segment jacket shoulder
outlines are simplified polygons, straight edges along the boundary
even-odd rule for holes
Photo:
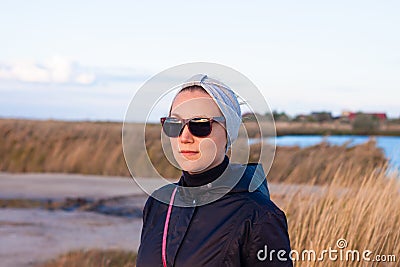
[[[246,209],[253,212],[251,214],[253,223],[257,223],[260,221],[264,221],[266,216],[270,217],[272,215],[284,218],[286,217],[284,212],[268,197],[264,193],[259,191],[249,192],[243,196],[246,203]]]

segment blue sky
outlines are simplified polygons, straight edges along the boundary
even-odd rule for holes
[[[166,69],[180,64],[199,61],[219,63],[231,67],[247,76],[265,95],[272,109],[295,114],[326,110],[339,114],[343,110],[373,112],[387,112],[390,117],[400,117],[400,17],[400,1],[200,1],[2,1],[0,12],[0,117],[17,117],[46,119],[99,120],[122,120],[129,102],[138,88],[149,78]]]

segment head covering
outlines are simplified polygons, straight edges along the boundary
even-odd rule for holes
[[[191,86],[199,86],[203,88],[211,97],[215,102],[221,111],[224,117],[226,122],[227,140],[227,150],[229,149],[233,142],[237,139],[240,125],[242,120],[241,119],[241,111],[239,103],[236,95],[228,86],[217,80],[210,78],[206,75],[202,74],[197,74],[192,77],[183,84],[180,91],[177,94],[184,89]]]

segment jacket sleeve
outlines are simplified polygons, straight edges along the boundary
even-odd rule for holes
[[[284,213],[276,207],[274,210],[269,210],[262,216],[258,220],[253,223],[246,243],[243,247],[242,255],[245,255],[244,262],[240,265],[249,266],[269,266],[280,267],[293,266],[293,263],[289,256],[291,251],[286,217]]]

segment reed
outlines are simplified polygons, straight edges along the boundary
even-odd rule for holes
[[[110,176],[130,176],[123,154],[121,137],[122,123],[83,122],[38,121],[3,119],[0,122],[0,171],[9,172],[49,172],[90,174]],[[367,144],[349,148],[345,145],[341,146],[332,146],[324,144],[302,149],[298,147],[278,147],[268,178],[272,182],[299,183],[309,183],[314,181],[318,184],[329,183],[335,171],[339,168],[357,170],[362,178],[368,165],[378,166],[386,160],[382,152],[375,147],[375,143],[372,141]],[[149,158],[162,177],[175,178],[179,177],[181,172],[169,163],[163,152],[160,139],[160,125],[147,125],[145,133],[145,144],[147,151],[138,147],[135,141],[130,150],[138,163],[136,168],[145,168],[146,164],[139,164]],[[250,161],[257,162],[259,157],[261,147],[254,145],[250,149]],[[144,128],[143,125],[137,124],[132,126],[138,131]],[[261,162],[268,168],[267,159],[262,158]],[[133,169],[133,172],[146,173],[146,170]],[[138,138],[138,134],[131,138]]]
[[[399,177],[394,174],[390,177],[386,176],[385,172],[377,170],[375,166],[371,165],[361,171],[359,166],[354,166],[337,169],[329,184],[322,186],[314,193],[308,194],[299,190],[286,195],[284,199],[280,199],[281,207],[286,213],[288,221],[292,248],[301,254],[295,266],[399,266],[400,258],[400,229],[398,225],[400,218],[400,194]],[[301,253],[305,250],[312,250],[316,252],[316,258],[320,257],[323,250],[331,248],[337,251],[337,261],[330,260],[326,254],[323,261],[309,260],[307,254],[302,260]],[[364,250],[369,250],[373,252],[369,256],[372,260],[377,255],[395,255],[396,262],[372,262],[363,261],[361,256]],[[355,260],[350,254],[349,250],[357,250],[360,254],[360,261]],[[340,249],[337,244],[339,239],[344,239],[348,242],[345,248]],[[342,260],[340,260],[340,253],[342,253]],[[380,167],[385,170],[385,165]]]

